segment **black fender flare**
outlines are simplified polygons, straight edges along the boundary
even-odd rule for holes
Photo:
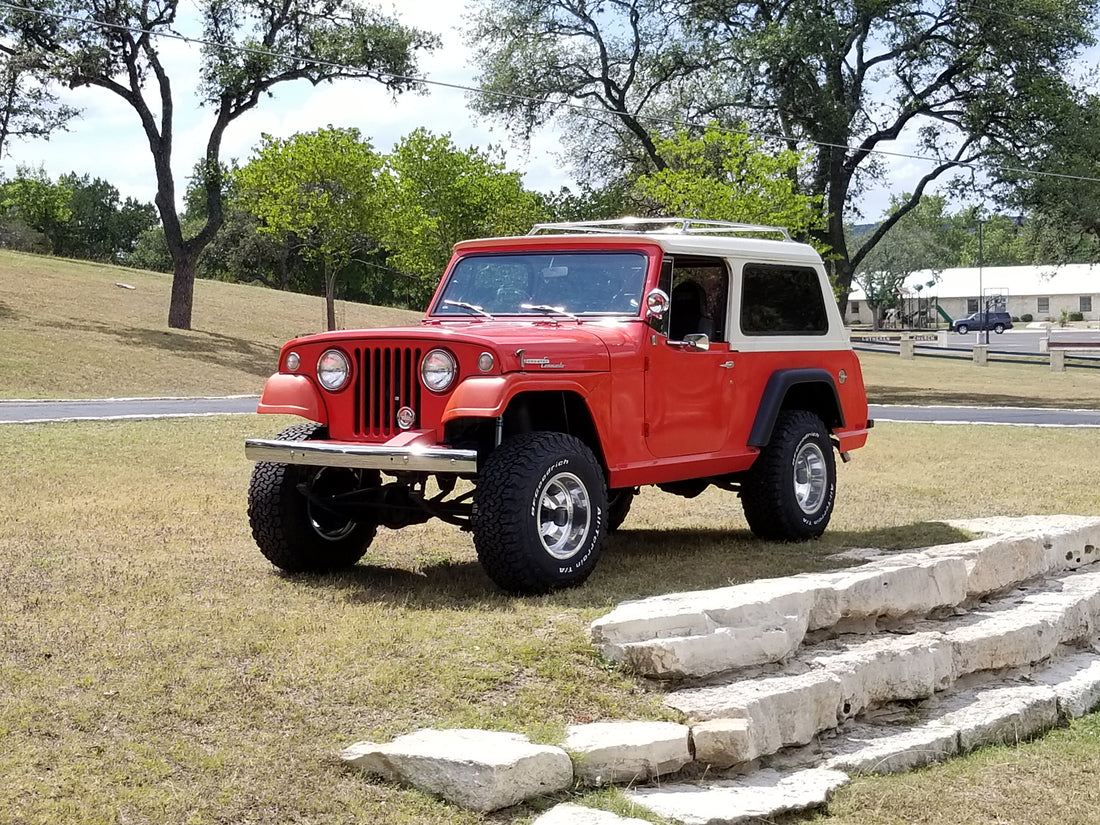
[[[765,387],[747,443],[751,446],[761,448],[769,443],[777,416],[783,408],[785,400],[792,388],[809,385],[818,385],[826,395],[825,406],[832,405],[832,410],[813,410],[820,413],[828,427],[843,427],[845,423],[843,411],[833,376],[827,370],[819,368],[802,368],[778,371],[772,374]]]

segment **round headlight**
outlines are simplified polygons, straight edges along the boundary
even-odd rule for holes
[[[478,362],[479,371],[488,372],[492,370],[495,364],[495,360],[492,354],[488,352],[484,352],[479,355]]]
[[[457,367],[454,357],[447,351],[440,349],[435,349],[426,354],[421,365],[421,376],[424,383],[430,390],[440,392],[449,388],[456,377]]]
[[[318,361],[317,370],[318,379],[324,388],[331,391],[339,390],[346,385],[350,375],[350,366],[347,358],[342,352],[333,349],[325,351]]]
[[[290,371],[297,371],[300,365],[300,357],[297,352],[290,352],[286,358],[286,368]]]

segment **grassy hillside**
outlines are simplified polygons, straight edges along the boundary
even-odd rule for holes
[[[196,283],[192,331],[168,330],[167,315],[171,283],[169,275],[0,250],[0,399],[258,394],[275,365],[279,347],[292,336],[324,329],[324,303],[321,297],[279,292],[259,287],[202,281]],[[873,403],[961,404],[1100,408],[1100,371],[1080,370],[1052,373],[1043,365],[994,364],[980,369],[967,362],[925,358],[907,362],[892,354],[861,353],[869,395]],[[338,324],[344,328],[381,327],[417,323],[421,313],[345,302],[338,302]]]
[[[0,398],[50,398],[258,394],[275,365],[280,345],[293,336],[324,329],[324,298],[273,291],[258,287],[203,281],[196,282],[192,331],[179,331],[166,328],[172,276],[124,268],[38,256],[0,250]],[[338,302],[338,323],[344,327],[373,327],[416,323],[421,313]]]

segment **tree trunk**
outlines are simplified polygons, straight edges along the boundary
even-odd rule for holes
[[[330,270],[331,264],[326,261],[324,277],[326,297],[326,316],[327,330],[331,331],[336,329],[335,305],[334,301],[335,283],[336,273]]]
[[[194,285],[197,267],[197,255],[173,254],[173,278],[169,311],[168,316],[168,326],[173,329],[190,330],[193,304]]]

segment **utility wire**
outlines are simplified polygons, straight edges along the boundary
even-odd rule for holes
[[[0,0],[0,9],[21,12],[92,27],[180,41],[188,44],[228,50],[250,55],[295,61],[320,67],[355,72],[358,67],[301,55],[294,55],[189,36],[178,32],[152,29],[94,20],[18,5],[4,0]],[[739,130],[708,124],[701,124],[653,115],[630,115],[638,121],[669,126],[676,128],[713,129],[722,133],[748,136],[831,149],[841,149],[849,153],[860,153],[937,164],[947,164],[953,167],[977,171],[981,168],[973,162],[875,148],[865,150],[860,147],[751,129]],[[472,94],[505,99],[525,103],[546,104],[540,98],[476,87],[463,84],[374,70],[374,75],[395,81],[460,91]],[[1028,177],[1041,177],[1079,182],[1100,183],[1100,178],[999,165],[998,170]],[[552,105],[560,109],[569,109],[592,118],[617,114],[614,110],[597,111],[578,103],[563,101]]]

